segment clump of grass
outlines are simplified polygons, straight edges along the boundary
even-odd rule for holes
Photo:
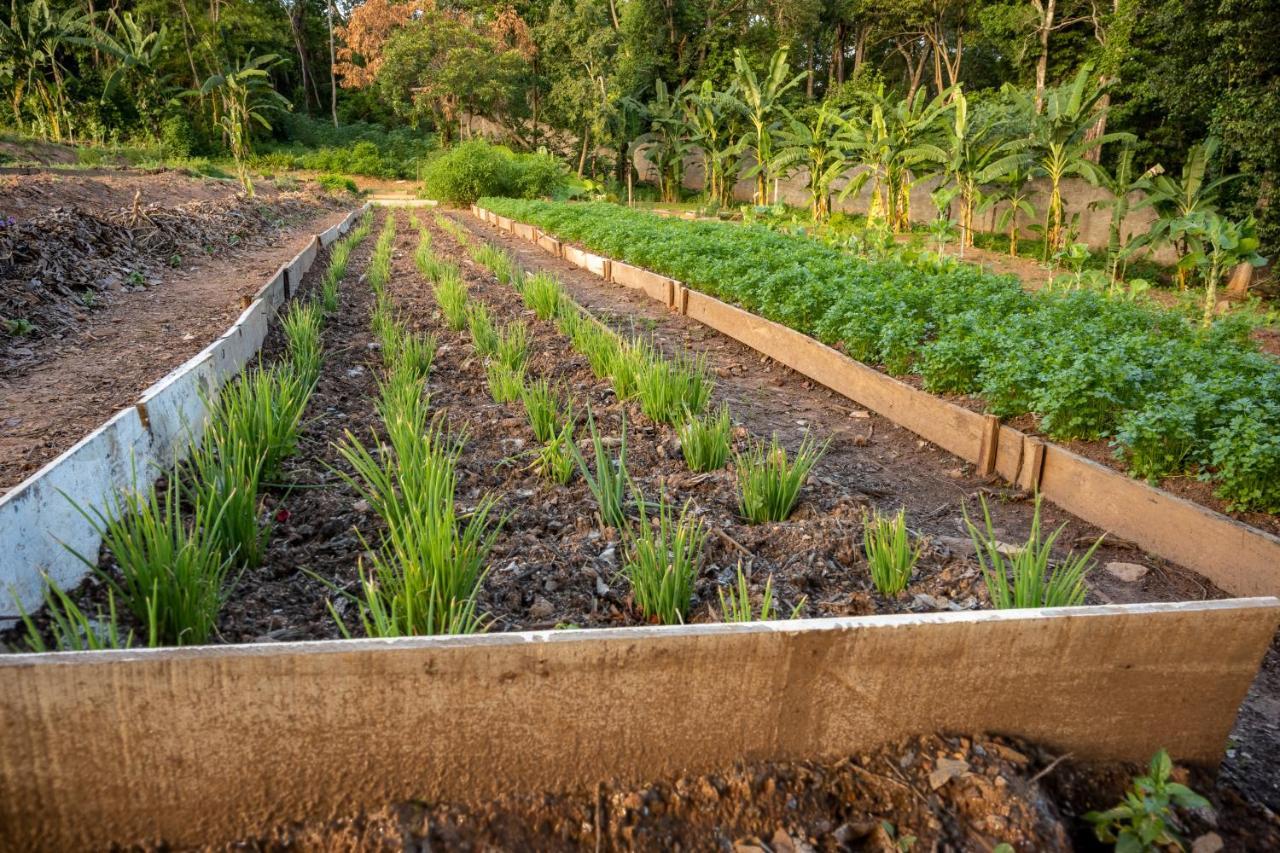
[[[700,415],[707,408],[714,383],[707,375],[704,356],[692,361],[683,357],[671,360],[654,355],[645,359],[644,367],[636,374],[636,389],[642,411],[655,421],[676,424],[684,417]],[[615,376],[615,391],[619,379]]]
[[[284,362],[275,366],[242,373],[238,379],[224,386],[212,408],[211,425],[220,432],[240,437],[247,443],[251,456],[262,458],[262,480],[270,482],[278,477],[282,460],[293,452],[296,446],[301,418],[313,386],[291,362]]]
[[[665,494],[660,497],[654,517],[650,519],[646,502],[638,493],[639,522],[627,535],[627,557],[622,571],[631,586],[636,607],[648,619],[665,624],[681,624],[690,606],[693,584],[701,565],[707,530],[704,523],[692,515],[692,502],[686,502],[677,517]]]
[[[1072,606],[1084,604],[1087,591],[1084,580],[1092,565],[1093,555],[1104,540],[1102,536],[1081,556],[1072,552],[1056,566],[1052,566],[1052,547],[1066,526],[1066,522],[1046,538],[1041,535],[1041,497],[1037,493],[1029,536],[1026,545],[1010,554],[997,538],[985,497],[981,499],[985,528],[980,529],[965,515],[966,524],[975,547],[984,582],[993,606],[998,609]]]
[[[351,252],[367,235],[371,227],[372,212],[368,210],[357,226],[345,237],[335,243],[331,251],[329,265],[325,272],[320,301],[325,314],[330,315],[336,312],[339,304],[338,293],[340,282],[345,276]]]
[[[689,468],[696,472],[706,472],[721,469],[727,461],[731,448],[732,422],[727,404],[717,414],[688,418],[679,429],[682,453]]]
[[[468,289],[455,266],[450,266],[440,272],[435,281],[434,294],[446,323],[450,329],[458,332],[469,325]]]
[[[497,359],[513,369],[522,368],[527,361],[529,348],[528,329],[524,322],[517,320],[505,324],[498,336],[494,352]]]
[[[224,556],[243,566],[255,567],[261,564],[270,529],[262,523],[262,508],[259,496],[263,460],[249,438],[219,428],[216,424],[211,426],[201,442],[193,447],[185,466],[182,490],[185,498],[192,506],[212,505],[224,508],[211,531]]]
[[[548,274],[539,272],[525,282],[522,291],[523,300],[526,306],[531,309],[540,320],[552,320],[558,316],[565,298],[560,283]]]
[[[609,335],[606,341],[599,343],[605,363],[605,372],[613,387],[615,395],[619,400],[627,400],[637,396],[640,389],[640,378],[657,357],[647,344],[636,342],[626,344]]]
[[[541,379],[536,381],[526,383],[521,394],[529,422],[535,437],[540,442],[548,442],[561,432],[565,423],[572,420],[572,407],[568,403],[562,408],[557,395],[546,379]]]
[[[488,269],[501,283],[509,285],[518,290],[522,289],[522,273],[512,256],[506,252],[488,244],[482,244],[469,250],[472,258],[476,263]]]
[[[384,406],[389,444],[372,451],[348,434],[338,449],[356,474],[346,478],[381,518],[386,528],[367,575],[362,561],[360,568],[360,594],[354,597],[365,633],[377,637],[476,632],[484,629],[484,619],[477,613],[476,594],[485,572],[485,564],[501,523],[489,524],[495,501],[488,495],[469,513],[460,513],[455,503],[456,471],[463,440],[446,436],[441,419],[426,425],[426,403],[420,399],[402,406],[388,400]]]
[[[799,493],[812,468],[824,453],[826,445],[819,446],[811,436],[807,435],[791,459],[774,435],[768,446],[762,442],[751,442],[745,452],[734,455],[739,494],[739,508],[743,518],[752,523],[785,520],[791,513],[798,499]]]
[[[524,368],[513,368],[502,362],[494,360],[486,363],[486,377],[491,396],[496,403],[502,404],[513,402],[521,397],[524,386]]]
[[[899,595],[906,589],[915,566],[923,550],[923,543],[913,549],[910,535],[906,523],[905,510],[901,510],[893,517],[882,516],[878,511],[865,520],[863,534],[864,551],[874,585],[883,596],[892,597]]]
[[[367,274],[368,282],[375,293],[382,294],[390,279],[392,254],[396,233],[396,221],[394,216],[388,215],[374,249],[369,265]]]
[[[499,343],[498,334],[494,326],[487,307],[481,303],[472,303],[467,310],[467,316],[468,328],[477,352],[484,357],[496,353]]]
[[[469,246],[469,238],[467,230],[452,220],[440,213],[434,214],[434,220],[437,226],[453,237],[458,243],[464,247]]]
[[[437,338],[431,334],[405,333],[398,343],[397,359],[400,365],[409,371],[421,381],[425,381],[429,375],[432,367],[438,346]]]
[[[539,448],[535,455],[534,468],[537,473],[558,484],[565,484],[569,482],[575,468],[575,459],[572,451],[573,443],[574,424],[571,420],[565,422],[562,428]]]
[[[107,610],[98,609],[93,617],[86,614],[80,606],[46,574],[44,578],[44,610],[48,619],[47,630],[53,643],[46,642],[45,636],[18,601],[14,600],[24,627],[23,641],[28,651],[40,653],[55,651],[89,651],[130,648],[135,645],[135,636],[132,630],[122,634],[114,589],[109,589]],[[160,644],[152,606],[144,644],[153,647]]]
[[[227,596],[231,559],[224,554],[218,532],[225,507],[214,503],[196,503],[189,523],[183,519],[176,485],[179,473],[176,467],[163,497],[153,485],[141,491],[130,490],[118,496],[110,513],[94,507],[88,510],[71,501],[101,537],[118,568],[120,577],[102,575],[138,621],[147,626],[159,643],[178,645],[203,645],[213,636],[219,615]],[[88,556],[72,552],[89,567],[98,572],[98,554]]]
[[[591,413],[588,408],[588,426],[592,441],[595,464],[595,474],[588,466],[584,457],[574,444],[570,447],[578,467],[597,505],[602,523],[609,528],[624,529],[627,523],[625,512],[627,484],[630,480],[626,460],[626,420],[624,415],[622,421],[618,456],[615,460],[606,450]]]
[[[610,378],[613,361],[621,347],[619,340],[610,332],[602,328],[577,312],[566,312],[561,314],[561,328],[570,339],[573,346],[585,356],[592,371],[597,378],[603,379]],[[573,316],[576,320],[566,320]]]
[[[323,357],[322,331],[324,319],[324,310],[321,304],[313,300],[292,302],[282,321],[282,328],[286,337],[288,356],[305,384],[313,386],[319,376]]]

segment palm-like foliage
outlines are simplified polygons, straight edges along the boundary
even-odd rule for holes
[[[108,99],[123,84],[130,87],[133,101],[140,115],[157,131],[162,108],[175,96],[177,87],[173,83],[173,75],[160,71],[171,42],[168,27],[162,24],[158,30],[147,30],[128,12],[118,16],[113,9],[107,17],[115,34],[105,29],[94,28],[92,39],[94,47],[113,57],[117,62],[104,87],[103,100]]]
[[[65,84],[65,69],[60,58],[66,46],[82,41],[92,19],[72,6],[61,12],[54,11],[46,0],[12,0],[8,21],[0,21],[0,78],[7,79],[14,121],[19,128],[25,127],[22,110],[25,101],[33,111],[37,131],[56,142],[72,136],[72,130]]]
[[[868,120],[855,125],[855,152],[864,168],[847,183],[839,195],[841,199],[860,192],[869,181],[873,185],[872,194],[868,210],[868,220],[882,221],[896,233],[910,227],[910,190],[916,180],[911,168],[922,158],[921,147],[939,118],[948,108],[942,97],[929,101],[923,88],[911,99],[895,100],[881,85],[875,96]]]
[[[678,201],[683,178],[684,159],[692,146],[685,122],[684,106],[688,92],[688,83],[672,94],[662,79],[658,79],[655,84],[655,97],[645,108],[650,130],[635,141],[646,146],[646,157],[655,167],[662,201]]]
[[[1028,157],[1016,162],[993,183],[985,187],[979,213],[994,207],[998,208],[994,225],[997,230],[1008,233],[1010,257],[1016,257],[1022,215],[1033,219],[1036,215],[1036,210],[1030,199],[1032,195],[1030,187],[1032,167]]]
[[[815,221],[822,221],[830,214],[831,184],[848,169],[849,155],[855,144],[854,130],[845,117],[836,107],[825,101],[813,110],[808,124],[794,117],[790,117],[789,126],[780,135],[780,145],[772,165],[774,173],[782,174],[801,167],[808,173],[812,215]]]
[[[1005,144],[1007,155],[996,162],[985,172],[988,178],[997,177],[1022,164],[1026,155],[1030,155],[1038,171],[1049,182],[1049,195],[1044,224],[1045,244],[1044,261],[1064,246],[1065,205],[1061,190],[1062,181],[1067,177],[1076,176],[1096,185],[1103,176],[1100,167],[1089,159],[1090,152],[1106,143],[1134,139],[1130,133],[1107,133],[1091,139],[1088,135],[1105,106],[1101,102],[1107,86],[1094,84],[1091,65],[1084,65],[1070,84],[1047,93],[1042,112],[1035,116],[1030,137]]]
[[[291,103],[272,87],[268,71],[282,61],[276,54],[266,54],[237,62],[210,76],[197,92],[202,97],[212,95],[218,105],[218,123],[222,129],[237,165],[240,180],[250,198],[255,194],[245,161],[251,152],[252,128],[256,125],[266,130],[272,129],[266,115],[274,111],[287,111]]]
[[[704,188],[710,200],[720,204],[730,204],[734,181],[732,176],[736,176],[742,145],[731,138],[732,99],[729,93],[717,91],[710,80],[705,80],[697,91],[689,91],[684,101],[684,122],[691,142],[699,148],[703,162],[704,176]]]
[[[755,202],[759,204],[768,203],[768,185],[772,178],[773,138],[782,110],[782,98],[805,77],[803,73],[791,77],[787,59],[788,49],[782,48],[773,54],[767,74],[761,79],[754,71],[741,49],[735,49],[733,86],[729,95],[751,129],[740,139],[743,149],[751,151],[755,161],[751,171],[756,180]]]
[[[1108,268],[1114,287],[1121,277],[1123,262],[1135,246],[1123,231],[1124,222],[1131,208],[1129,195],[1143,190],[1147,185],[1147,181],[1156,174],[1158,167],[1153,167],[1137,177],[1133,175],[1134,146],[1130,143],[1124,145],[1113,171],[1108,172],[1105,168],[1099,170],[1099,182],[1108,192],[1110,197],[1090,204],[1091,209],[1109,208],[1111,213],[1107,251]]]
[[[1219,149],[1219,141],[1212,137],[1188,149],[1186,160],[1178,178],[1164,173],[1160,167],[1153,167],[1138,185],[1147,192],[1147,196],[1134,208],[1153,207],[1158,217],[1148,234],[1140,239],[1143,244],[1172,245],[1178,257],[1178,279],[1180,287],[1185,287],[1187,275],[1194,262],[1183,263],[1184,259],[1198,250],[1194,235],[1184,226],[1201,215],[1216,213],[1219,196],[1224,186],[1241,176],[1235,175],[1210,178],[1210,167]]]

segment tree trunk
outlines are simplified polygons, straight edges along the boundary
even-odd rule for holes
[[[846,26],[844,22],[839,22],[836,26],[833,38],[833,44],[832,65],[834,78],[837,84],[845,82],[844,61],[846,34]]]
[[[336,109],[336,59],[333,20],[333,0],[328,0],[327,7],[327,14],[329,34],[329,38],[331,97],[331,113],[334,126],[338,128],[338,117]]]
[[[1039,20],[1037,32],[1040,48],[1040,53],[1036,67],[1035,100],[1035,107],[1037,114],[1042,110],[1046,85],[1050,36],[1053,30],[1056,13],[1056,0],[1031,0],[1039,15]]]

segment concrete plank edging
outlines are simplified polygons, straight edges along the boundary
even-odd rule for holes
[[[931,395],[861,363],[801,333],[646,270],[653,279],[633,277],[637,267],[601,258],[562,242],[562,258],[608,280],[639,287],[655,300],[676,307],[687,315],[892,420],[964,460],[985,467],[1003,479],[1030,491],[1038,488],[1047,499],[1080,518],[1160,556],[1198,572],[1232,595],[1280,595],[1280,538],[1094,462],[1053,443],[1001,424],[993,437],[986,416]],[[671,281],[677,295],[661,294],[657,281]],[[512,233],[522,237],[533,227],[513,222]]]
[[[68,497],[90,512],[109,513],[116,493],[149,481],[154,471],[172,467],[190,442],[199,438],[206,413],[205,405],[228,378],[235,375],[257,355],[276,311],[286,300],[285,275],[296,285],[314,263],[321,241],[318,236],[260,288],[257,295],[226,332],[200,352],[143,391],[135,405],[121,411],[0,498],[0,626],[18,617],[10,597],[30,613],[43,601],[43,572],[65,589],[77,584],[90,569],[69,548],[93,560],[102,542],[91,523],[75,509]],[[343,234],[368,207],[367,203],[337,224]]]
[[[77,849],[160,839],[175,845],[226,843],[279,821],[319,820],[404,799],[469,802],[505,793],[584,790],[609,779],[634,784],[677,772],[709,772],[742,760],[836,759],[926,732],[996,733],[1025,738],[1081,760],[1144,761],[1160,746],[1188,762],[1214,766],[1280,617],[1277,599],[901,615],[763,623],[674,626],[13,656],[0,657],[0,719],[1,822],[14,849]]]

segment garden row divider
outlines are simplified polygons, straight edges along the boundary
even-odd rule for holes
[[[739,761],[835,760],[929,732],[1018,736],[1081,761],[1144,761],[1163,746],[1180,761],[1216,767],[1236,715],[1280,618],[1276,598],[1009,611],[972,611],[747,623],[708,624],[0,656],[0,828],[0,850],[94,849],[160,839],[175,846],[225,843],[259,835],[280,821],[320,821],[401,801],[472,803],[503,794],[586,791],[605,781],[636,785],[682,772],[717,772]]]
[[[75,554],[94,559],[102,540],[88,520],[71,504],[72,499],[87,512],[110,512],[116,494],[172,466],[191,442],[200,438],[208,400],[213,400],[224,382],[250,363],[260,349],[274,317],[314,262],[321,247],[330,245],[348,231],[370,205],[365,204],[314,238],[262,286],[228,330],[207,347],[143,391],[135,404],[114,414],[103,424],[0,498],[0,627],[10,624],[19,614],[11,612],[14,599],[29,613],[43,604],[44,574],[65,589],[77,585],[89,569]]]
[[[558,240],[558,256],[611,282],[643,291],[647,296],[741,343],[881,415],[960,458],[1028,491],[1036,490],[1059,507],[1111,534],[1199,573],[1230,594],[1243,596],[1280,594],[1280,538],[1133,478],[1038,437],[1032,436],[895,379],[787,326],[765,319],[654,272],[595,255]],[[534,226],[506,219],[478,206],[473,211],[478,218],[537,245],[544,233]]]

